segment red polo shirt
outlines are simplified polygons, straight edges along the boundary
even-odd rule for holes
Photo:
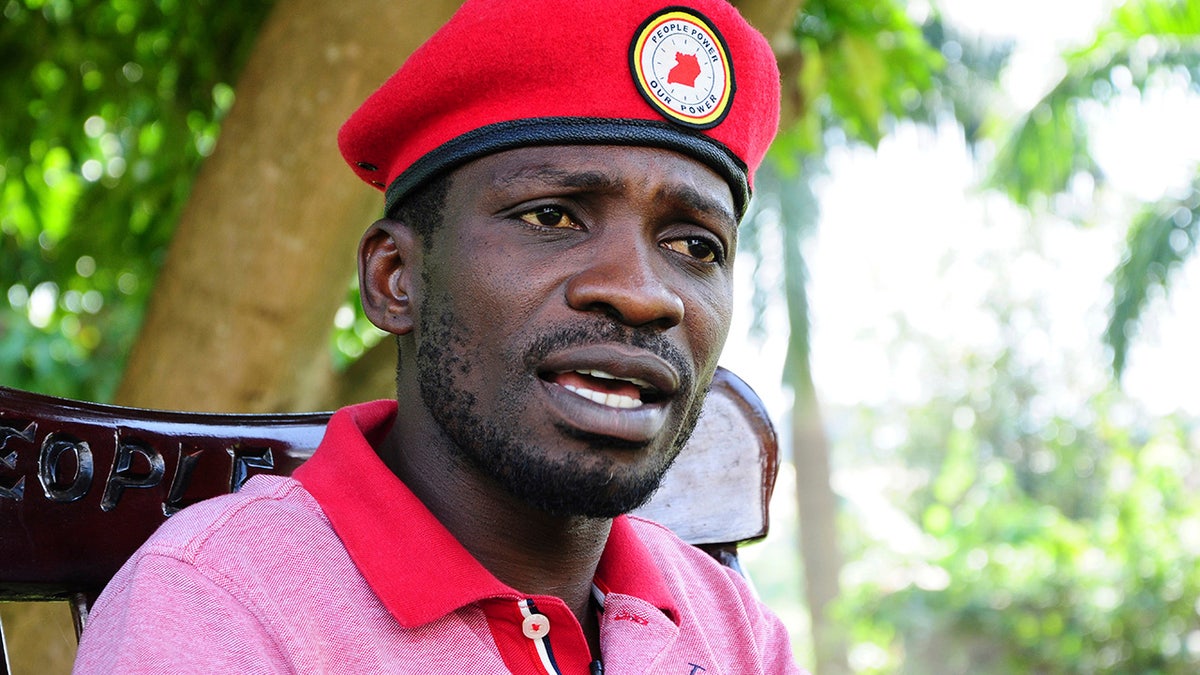
[[[76,672],[171,672],[588,673],[591,659],[581,628],[566,605],[554,596],[527,596],[499,581],[477,562],[378,458],[371,446],[386,434],[396,411],[396,403],[380,401],[344,409],[333,417],[320,448],[292,477],[256,476],[239,492],[199,504],[175,514],[120,571],[97,601],[80,645]],[[601,605],[601,644],[605,673],[712,673],[797,672],[783,625],[756,601],[740,578],[656,524],[633,517],[616,518],[593,583]]]

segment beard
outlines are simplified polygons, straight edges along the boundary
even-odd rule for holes
[[[616,341],[650,351],[672,364],[680,376],[680,393],[694,391],[695,369],[663,336],[598,321],[581,323],[531,338],[513,354],[502,355],[505,369],[495,400],[500,403],[490,416],[481,415],[476,395],[463,385],[472,379],[472,350],[482,349],[449,309],[448,299],[439,303],[444,311],[434,319],[425,311],[419,321],[423,338],[417,348],[416,361],[422,402],[451,443],[456,459],[498,483],[505,491],[534,508],[555,516],[583,516],[593,518],[611,518],[635,509],[649,500],[696,426],[708,388],[698,392],[684,412],[677,415],[677,430],[667,447],[647,450],[644,444],[588,434],[561,423],[553,425],[567,439],[597,448],[595,453],[559,452],[538,446],[523,432],[524,404],[533,397],[531,387],[537,385],[533,367],[551,353],[574,345]],[[647,461],[634,466],[620,465],[600,449],[624,452],[649,451]]]

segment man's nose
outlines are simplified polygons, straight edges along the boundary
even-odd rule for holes
[[[579,311],[602,313],[630,327],[650,327],[662,330],[680,324],[684,315],[684,299],[662,278],[668,264],[652,242],[634,241],[638,237],[628,237],[624,241],[601,244],[582,269],[573,275],[567,283],[566,293],[568,305]]]

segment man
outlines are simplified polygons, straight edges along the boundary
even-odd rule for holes
[[[797,673],[783,626],[752,595],[740,578],[655,524],[622,515],[648,499],[695,424],[729,326],[734,248],[752,177],[778,124],[778,75],[768,44],[723,0],[699,0],[687,7],[657,0],[610,2],[468,0],[457,14],[354,114],[338,137],[343,154],[362,179],[386,191],[385,216],[366,231],[358,253],[363,306],[373,323],[398,337],[397,400],[350,407],[335,415],[316,454],[290,478],[258,476],[237,493],[178,512],[121,570],[97,602],[81,643],[77,671],[545,673]]]

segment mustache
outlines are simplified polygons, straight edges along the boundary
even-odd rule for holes
[[[695,379],[695,372],[690,362],[677,347],[659,333],[629,327],[614,323],[579,322],[573,325],[560,327],[531,339],[524,351],[524,365],[531,370],[553,352],[572,347],[600,343],[613,343],[626,345],[653,353],[672,365],[680,377],[684,389],[690,388]]]

